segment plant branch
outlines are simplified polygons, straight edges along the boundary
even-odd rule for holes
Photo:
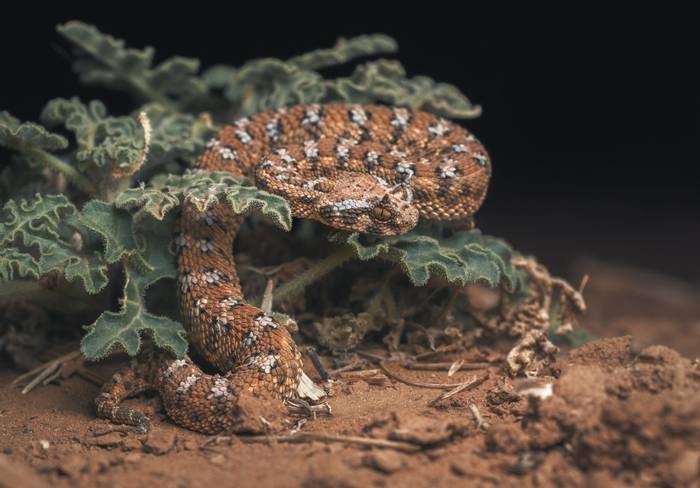
[[[70,181],[76,184],[84,193],[93,194],[96,190],[94,184],[84,175],[79,172],[76,168],[54,155],[40,149],[34,148],[21,148],[20,146],[19,150],[42,163],[47,167],[64,175]]]
[[[273,305],[279,304],[283,301],[300,293],[313,282],[317,281],[352,258],[354,254],[353,248],[349,246],[343,246],[332,254],[316,262],[310,267],[288,282],[280,286],[273,291]],[[250,301],[254,304],[258,304],[262,301],[260,297],[256,297]]]

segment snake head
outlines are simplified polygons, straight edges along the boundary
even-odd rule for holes
[[[317,201],[317,217],[320,222],[337,229],[386,236],[404,234],[412,229],[417,223],[419,215],[417,208],[412,205],[412,193],[410,187],[403,185],[390,186],[382,179],[371,175],[359,173],[348,173],[327,188]]]

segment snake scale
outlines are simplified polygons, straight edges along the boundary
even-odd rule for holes
[[[206,171],[224,171],[252,179],[258,188],[285,197],[296,217],[315,219],[333,228],[382,235],[399,235],[413,229],[419,218],[451,221],[468,219],[480,206],[485,197],[491,170],[490,160],[483,146],[464,128],[430,113],[380,105],[308,104],[259,113],[221,128],[195,165]],[[115,422],[133,425],[142,431],[148,430],[149,420],[142,412],[120,405],[123,399],[152,388],[160,394],[166,412],[178,425],[207,434],[236,428],[239,392],[244,390],[283,399],[295,396],[303,376],[301,354],[287,330],[262,310],[245,302],[232,254],[233,242],[244,217],[233,213],[227,204],[218,204],[202,213],[190,205],[184,205],[177,225],[178,297],[181,314],[190,340],[202,357],[223,374],[206,374],[190,358],[176,359],[164,352],[120,370],[103,387],[95,402],[97,415]]]

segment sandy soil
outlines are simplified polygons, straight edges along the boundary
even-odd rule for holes
[[[388,367],[403,378],[424,382],[457,383],[476,378],[486,380],[447,399],[434,401],[444,391],[408,385],[374,372],[362,378],[341,376],[331,384],[332,416],[320,415],[300,426],[300,433],[340,436],[341,442],[310,441],[296,444],[270,441],[252,444],[247,437],[209,437],[178,428],[163,416],[157,397],[142,397],[129,401],[151,415],[154,425],[148,436],[110,430],[107,423],[94,417],[91,406],[98,387],[76,376],[36,389],[26,396],[7,386],[0,387],[0,486],[148,486],[156,483],[168,486],[294,486],[317,487],[404,486],[700,486],[700,375],[697,314],[692,307],[697,297],[691,290],[684,304],[661,310],[659,302],[672,300],[657,292],[652,301],[629,283],[588,289],[591,311],[585,325],[600,339],[563,354],[548,374],[534,381],[513,380],[499,361],[484,369],[460,371],[447,378],[447,371],[417,371],[404,368],[400,361],[390,362]],[[479,345],[463,353],[430,359],[450,362],[461,356],[468,361],[498,360],[500,353]],[[105,377],[124,362],[116,358],[89,368]],[[347,443],[348,436],[379,440],[391,447],[374,447]],[[18,373],[6,366],[0,370],[0,385],[8,385]],[[644,277],[636,276],[633,281],[644,289]],[[291,418],[284,434],[299,418]],[[657,343],[674,345],[679,351]],[[634,331],[635,337],[620,334]]]

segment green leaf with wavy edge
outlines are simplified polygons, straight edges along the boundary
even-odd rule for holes
[[[106,356],[116,349],[122,349],[131,356],[136,355],[139,351],[141,343],[141,334],[145,332],[151,336],[159,348],[167,349],[178,357],[184,357],[187,350],[187,344],[186,333],[181,324],[169,318],[152,314],[146,311],[141,289],[132,275],[138,272],[128,267],[121,308],[118,312],[106,311],[91,325],[86,328],[87,332],[81,342],[81,351],[88,360],[97,360]]]
[[[477,230],[459,232],[448,238],[439,239],[431,235],[424,226],[405,235],[384,237],[361,236],[356,233],[335,233],[330,237],[333,241],[351,245],[359,259],[364,261],[379,258],[388,259],[398,263],[414,285],[419,286],[425,285],[432,276],[441,276],[449,282],[463,286],[478,283],[494,287],[501,286],[510,291],[517,291],[522,287],[525,277],[523,273],[513,268],[510,258],[516,253],[503,240],[483,235]]]
[[[388,60],[379,60],[358,66],[350,77],[326,81],[327,93],[323,100],[325,102],[373,103],[382,102],[393,105],[409,107],[413,109],[426,111],[450,118],[466,119],[478,117],[481,113],[481,107],[475,105],[453,85],[437,82],[425,75],[407,79],[405,70],[399,62]]]
[[[253,186],[246,186],[243,179],[224,172],[216,172],[210,173],[195,169],[182,175],[170,175],[164,178],[156,178],[149,187],[130,189],[118,195],[115,201],[117,207],[135,211],[134,220],[139,221],[149,215],[159,220],[183,201],[192,202],[201,212],[219,202],[228,202],[236,213],[242,214],[255,211],[268,218],[277,226],[287,231],[291,229],[292,214],[288,204],[282,197],[265,192]]]
[[[300,103],[386,103],[427,111],[451,118],[473,118],[480,116],[481,108],[475,105],[453,85],[437,82],[428,77],[420,76],[408,79],[402,65],[396,61],[380,60],[366,63],[357,67],[351,76],[327,80],[314,70],[343,63],[360,56],[394,52],[397,46],[394,40],[382,35],[362,36],[339,42],[332,48],[313,51],[284,61],[273,57],[249,61],[239,68],[220,65],[206,70],[202,77],[210,89],[222,90],[224,96],[236,109],[237,115],[241,116]]]
[[[58,32],[78,47],[80,51],[88,55],[79,58],[74,64],[74,69],[85,83],[98,85],[131,91],[146,100],[158,101],[171,109],[176,108],[177,103],[204,94],[207,86],[196,76],[199,69],[199,60],[177,56],[168,59],[153,67],[154,50],[151,46],[141,50],[126,48],[124,41],[101,32],[94,26],[76,20],[57,26]]]
[[[129,233],[125,226],[119,230],[117,235],[123,236],[121,247],[126,253],[125,268],[126,278],[120,310],[116,312],[106,311],[92,324],[86,328],[87,333],[81,342],[81,350],[86,357],[93,360],[101,358],[120,347],[130,355],[134,355],[139,351],[142,333],[148,333],[154,340],[157,346],[168,350],[179,357],[183,357],[187,349],[186,333],[181,324],[167,317],[158,316],[147,311],[144,296],[149,286],[162,279],[174,279],[176,275],[175,257],[170,253],[172,222],[160,222],[150,219],[134,227],[131,241],[126,237]],[[124,212],[100,202],[96,208],[102,213],[103,219],[113,221],[112,225],[104,225],[97,231],[103,233],[114,227],[122,220]],[[134,249],[128,249],[129,245],[135,245]]]
[[[8,112],[2,111],[0,114],[0,145],[16,150],[32,148],[52,151],[64,149],[68,146],[68,141],[62,136],[48,131],[40,125],[29,122],[22,123]]]
[[[83,171],[93,165],[98,167],[109,166],[124,168],[141,162],[144,144],[143,131],[137,120],[133,117],[128,116],[118,117],[109,117],[103,103],[99,101],[93,101],[86,105],[76,97],[69,99],[60,98],[51,100],[42,111],[41,121],[49,127],[63,126],[74,133],[77,144],[77,149],[75,156],[79,168]]]
[[[36,279],[53,271],[61,272],[70,283],[80,279],[87,293],[96,294],[108,284],[106,263],[98,250],[86,245],[81,235],[82,246],[73,240],[79,233],[80,229],[76,222],[78,211],[65,195],[54,195],[42,196],[38,194],[33,199],[16,201],[10,200],[4,205],[0,222],[0,279],[6,281],[19,277],[28,277]],[[16,248],[19,243],[24,249]]]
[[[115,209],[111,204],[97,200],[92,200],[84,206],[78,219],[81,225],[95,233],[101,238],[104,248],[104,258],[109,263],[114,263],[133,253],[137,247],[133,234],[131,215],[127,212]]]
[[[326,49],[319,49],[288,59],[287,62],[305,70],[317,70],[333,66],[339,65],[360,57],[382,54],[389,54],[398,51],[398,43],[392,38],[383,34],[372,34],[370,35],[362,35],[347,39],[342,38],[338,39],[333,47]]]

